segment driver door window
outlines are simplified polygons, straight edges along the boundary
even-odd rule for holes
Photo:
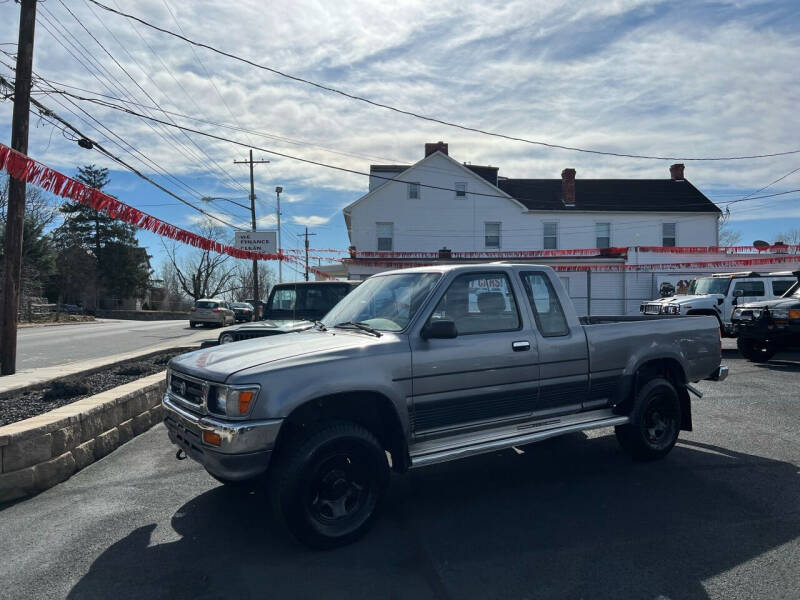
[[[744,281],[735,283],[734,292],[734,296],[739,295],[743,297],[764,297],[764,281]],[[741,292],[738,295],[737,292]]]
[[[431,316],[431,320],[449,319],[454,322],[459,335],[519,330],[520,320],[516,302],[510,288],[510,283],[505,273],[489,273],[473,274],[460,275],[453,281]]]

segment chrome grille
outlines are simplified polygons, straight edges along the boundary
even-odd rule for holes
[[[645,306],[644,313],[647,314],[660,314],[661,310],[661,305],[659,304],[646,304]]]
[[[197,379],[173,371],[170,380],[170,394],[183,401],[198,406],[203,405],[207,390],[207,384]]]

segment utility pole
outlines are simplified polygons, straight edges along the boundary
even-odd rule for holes
[[[234,160],[234,164],[248,164],[250,171],[250,195],[251,209],[252,231],[257,231],[257,226],[255,204],[256,198],[254,184],[254,164],[262,164],[269,163],[269,160],[262,160],[254,161],[252,148],[249,152],[249,160],[243,161],[238,161]],[[253,259],[252,263],[253,275],[253,299],[256,303],[260,300],[259,295],[259,287],[258,264],[257,259]],[[255,306],[257,312],[260,306]]]
[[[305,227],[305,234],[304,232],[305,242],[304,244],[305,248],[305,281],[309,281],[309,236],[313,236],[317,234],[308,232],[308,227]]]
[[[280,195],[283,191],[283,189],[280,185],[275,188],[277,199],[277,236],[278,252],[280,253],[282,249],[281,240],[281,222],[280,199]],[[278,267],[279,265],[279,283],[282,283],[282,260],[279,260]]]
[[[5,236],[5,266],[2,308],[2,328],[0,332],[0,373],[5,376],[16,373],[17,328],[22,262],[23,230],[26,192],[26,182],[10,177],[9,184],[6,231]],[[32,84],[32,70],[36,9],[36,0],[21,0],[12,122],[11,148],[27,156],[28,146],[30,95]]]

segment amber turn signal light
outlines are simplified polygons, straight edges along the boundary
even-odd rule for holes
[[[212,445],[217,446],[221,446],[221,436],[214,432],[208,431],[204,431],[202,435],[203,442]]]
[[[788,315],[790,319],[800,319],[800,309],[790,309]]]
[[[249,410],[251,401],[252,401],[255,395],[254,391],[240,391],[238,396],[239,414],[244,416]]]

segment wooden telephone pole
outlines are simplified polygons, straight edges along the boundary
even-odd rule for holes
[[[252,231],[256,231],[257,227],[255,205],[256,196],[254,186],[254,173],[253,168],[254,164],[265,164],[271,162],[268,160],[253,160],[253,152],[251,148],[249,152],[249,160],[239,161],[234,160],[234,164],[248,164],[250,169],[250,195],[251,209]],[[253,276],[253,299],[257,304],[259,300],[259,285],[258,262],[255,258],[252,262]],[[260,306],[253,307],[258,311]]]
[[[7,216],[5,239],[5,262],[2,305],[2,328],[0,332],[0,374],[5,375],[15,374],[16,369],[17,330],[22,262],[23,231],[26,189],[26,183],[11,177],[9,181]],[[11,144],[11,148],[27,156],[28,146],[30,95],[32,84],[32,66],[36,10],[36,0],[21,0],[19,32],[17,52]]]
[[[305,281],[309,281],[309,236],[313,236],[317,234],[308,232],[308,227],[305,227],[305,232],[304,234],[305,240],[304,244],[305,248]]]

